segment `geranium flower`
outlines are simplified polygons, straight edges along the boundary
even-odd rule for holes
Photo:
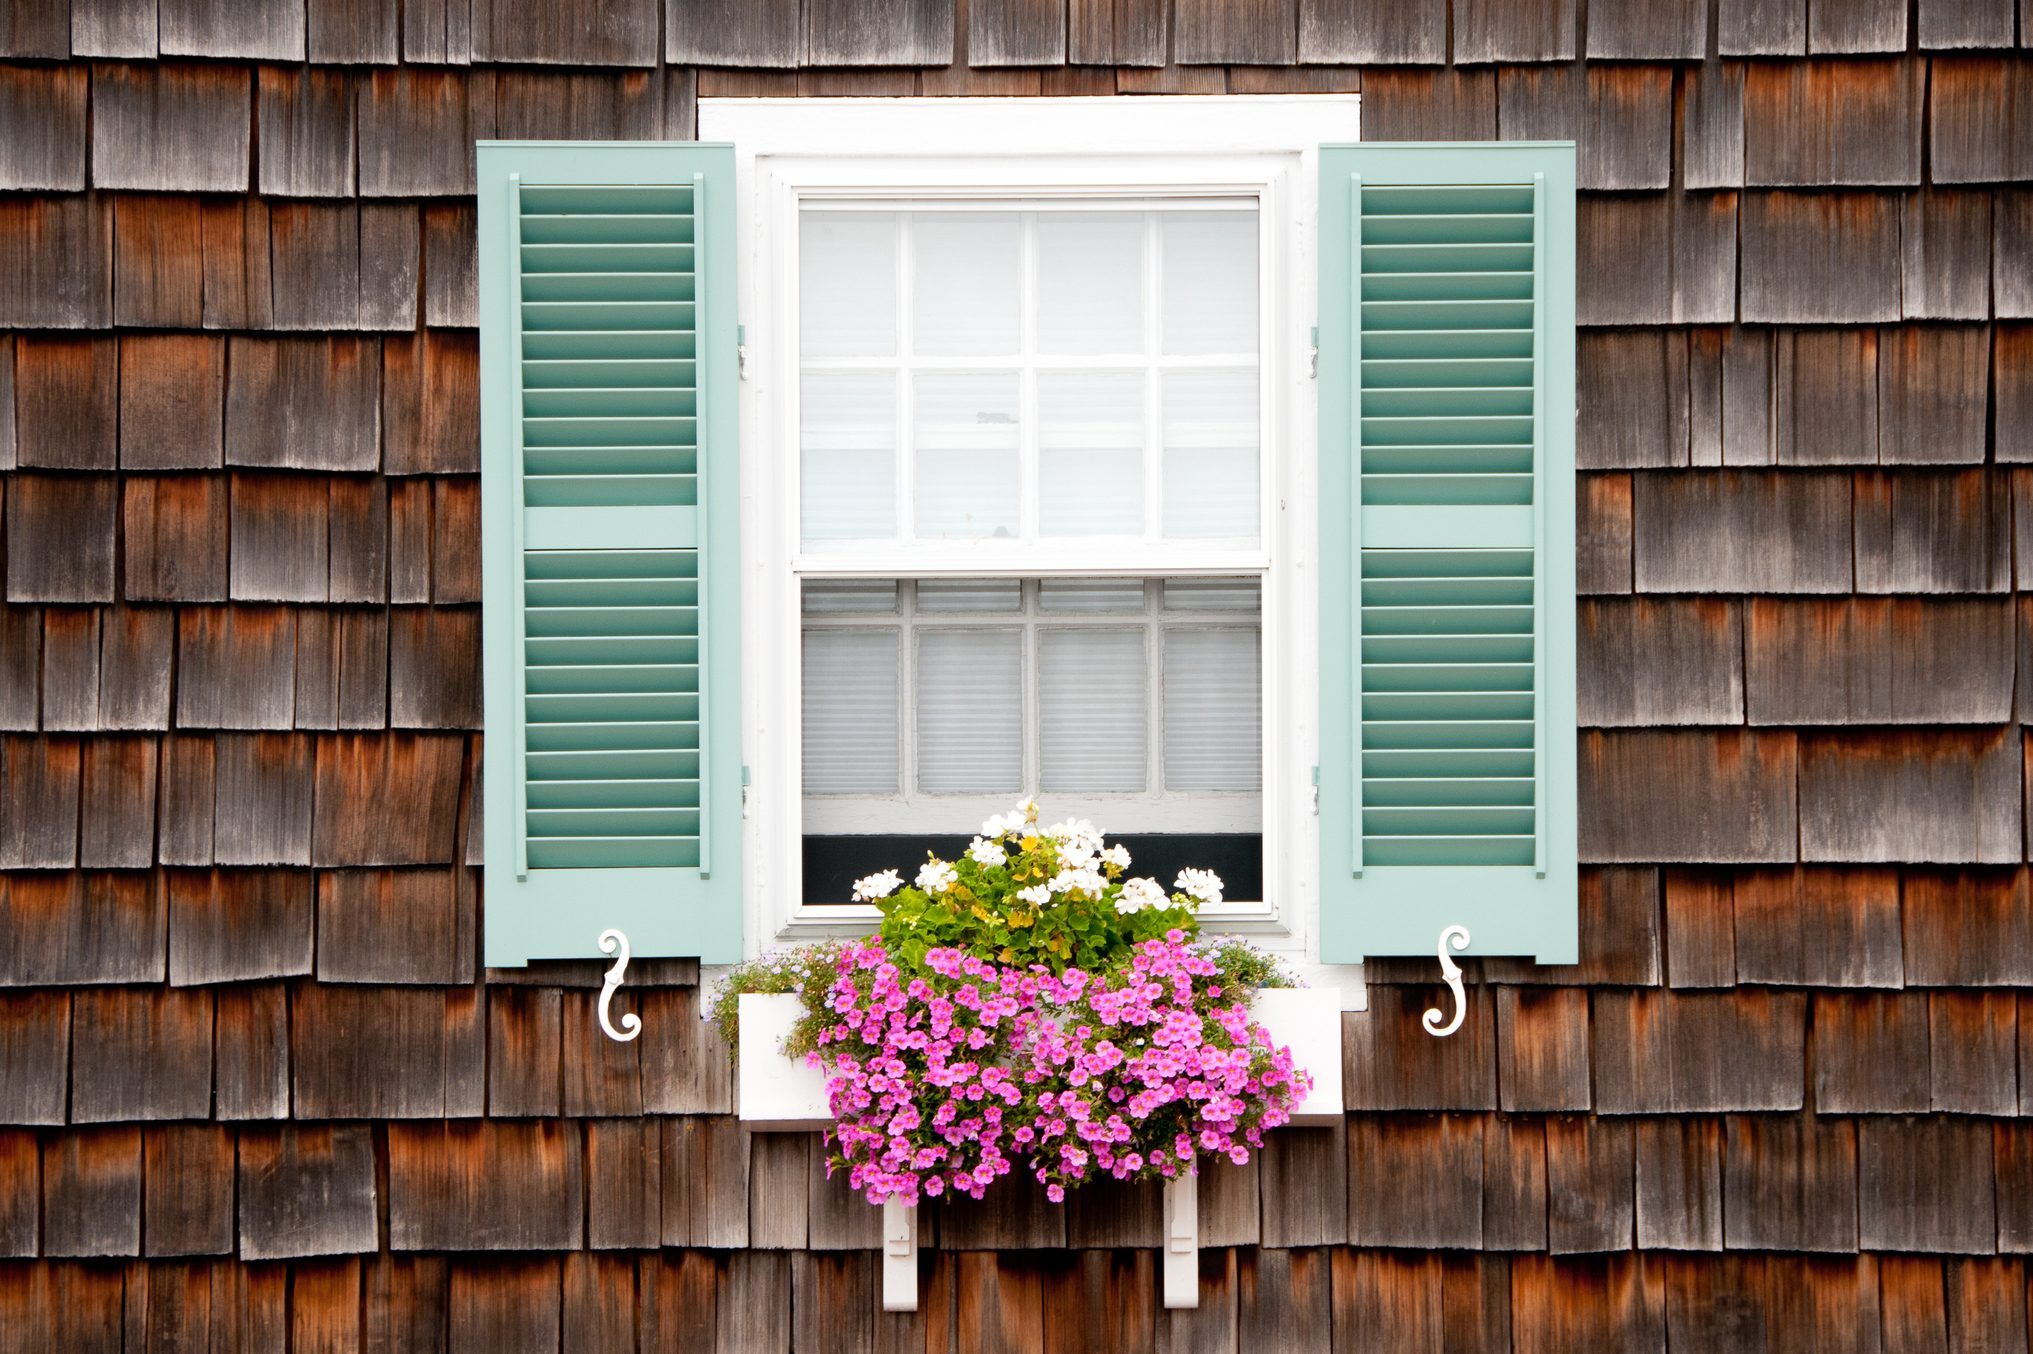
[[[915,881],[917,887],[931,894],[944,893],[957,882],[957,871],[948,863],[933,858],[919,869]]]
[[[855,901],[870,902],[889,896],[901,886],[902,881],[898,872],[892,869],[879,872],[856,881],[853,887],[852,897]]]

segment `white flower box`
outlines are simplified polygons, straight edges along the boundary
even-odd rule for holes
[[[796,994],[741,994],[738,998],[738,1046],[737,1101],[739,1122],[748,1129],[759,1131],[822,1131],[832,1125],[825,1074],[801,1060],[784,1056],[780,1049],[803,1013],[802,998]]]
[[[738,1113],[742,1125],[756,1131],[821,1131],[832,1124],[824,1076],[820,1071],[781,1054],[781,1047],[802,1014],[802,999],[794,994],[742,994],[738,999],[739,1040]],[[1290,1046],[1296,1064],[1313,1075],[1311,1094],[1293,1110],[1293,1125],[1328,1125],[1342,1118],[1342,1020],[1339,993],[1332,989],[1273,988],[1258,990],[1252,1010],[1276,1043]]]

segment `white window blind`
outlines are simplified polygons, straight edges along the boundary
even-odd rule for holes
[[[918,580],[816,579],[804,583],[803,757],[808,831],[969,831],[983,809],[973,797],[1028,793],[1088,803],[1124,831],[1254,831],[1259,824],[1262,757],[1259,580],[1252,578],[1078,578],[1041,580],[943,578]]]

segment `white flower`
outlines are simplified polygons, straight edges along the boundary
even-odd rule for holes
[[[1175,887],[1203,905],[1218,904],[1222,899],[1223,882],[1214,872],[1200,869],[1186,869],[1181,872],[1175,882]]]
[[[1022,901],[1035,906],[1043,906],[1050,901],[1052,891],[1049,886],[1041,884],[1019,890],[1016,896]]]
[[[980,865],[993,868],[1007,863],[1007,851],[996,841],[977,837],[970,846],[968,855]]]
[[[1131,858],[1129,852],[1120,844],[1107,847],[1100,854],[1100,860],[1105,864],[1125,869],[1131,864]]]
[[[888,896],[901,886],[901,877],[896,870],[886,870],[859,880],[854,884],[852,896],[854,901],[869,902]]]
[[[1058,844],[1060,858],[1063,863],[1076,867],[1084,867],[1092,861],[1102,848],[1102,836],[1100,830],[1085,820],[1074,819],[1052,825],[1045,829],[1044,835]]]
[[[992,815],[980,825],[980,838],[992,841],[999,840],[1010,834],[1012,830],[1004,816],[1000,815]]]
[[[943,893],[957,881],[957,873],[951,864],[934,859],[920,867],[915,879],[916,886],[930,894]]]
[[[1099,872],[1090,868],[1063,868],[1049,883],[1050,892],[1057,894],[1079,892],[1094,896],[1100,895],[1106,887],[1106,881]]]
[[[1125,882],[1116,902],[1116,908],[1119,913],[1127,914],[1154,907],[1163,907],[1167,901],[1166,895],[1153,878],[1142,877],[1131,879]]]

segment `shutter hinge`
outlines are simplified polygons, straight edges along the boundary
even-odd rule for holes
[[[1309,364],[1309,378],[1317,379],[1319,366],[1319,329],[1317,325],[1311,328],[1311,350]]]
[[[1320,769],[1317,764],[1312,767],[1311,782],[1311,810],[1314,816],[1318,817],[1320,810]]]
[[[737,325],[737,359],[738,379],[746,381],[746,366],[747,352],[745,338],[745,325]]]
[[[741,795],[742,815],[743,821],[748,818],[751,777],[750,769],[745,763],[741,770]]]

